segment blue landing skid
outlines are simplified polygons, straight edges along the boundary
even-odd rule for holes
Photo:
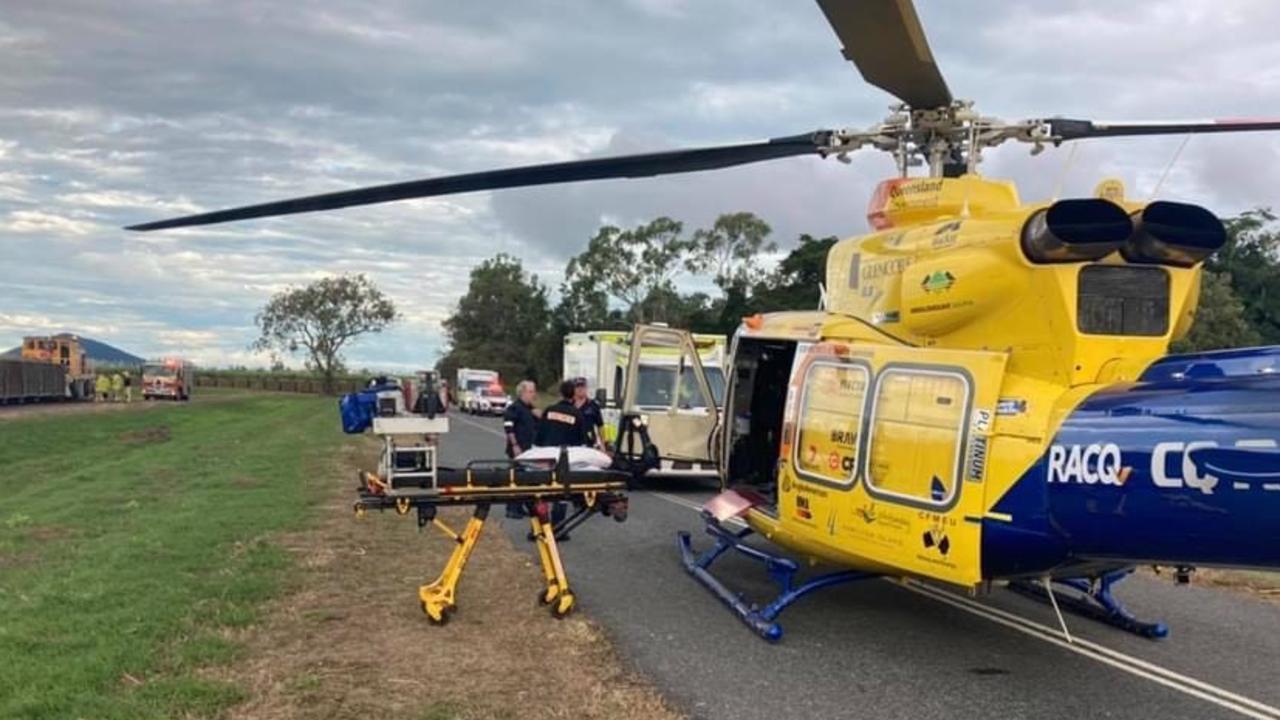
[[[1104,574],[1095,579],[1073,578],[1052,581],[1075,591],[1080,595],[1054,595],[1061,609],[1101,622],[1142,637],[1160,639],[1168,636],[1169,628],[1164,622],[1146,622],[1138,620],[1111,592],[1113,586],[1133,573],[1133,567]],[[1008,589],[1025,596],[1045,602],[1051,601],[1042,581],[1019,580],[1008,583]]]
[[[795,587],[793,578],[800,568],[793,560],[752,548],[741,541],[753,532],[749,527],[737,532],[726,529],[713,519],[707,519],[706,532],[716,539],[716,545],[700,555],[694,555],[689,532],[678,532],[678,539],[684,567],[690,574],[740,617],[746,625],[767,641],[778,642],[783,634],[783,629],[775,620],[782,611],[798,599],[814,591],[842,583],[878,577],[873,574],[851,571],[836,572],[818,576]],[[764,563],[767,574],[780,588],[779,595],[764,607],[749,603],[738,594],[731,591],[708,571],[709,566],[730,548],[748,557]]]

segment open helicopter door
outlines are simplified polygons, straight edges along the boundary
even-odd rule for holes
[[[657,447],[663,473],[702,473],[715,471],[709,442],[719,417],[715,401],[691,334],[687,331],[652,325],[638,325],[634,328],[622,400],[622,410],[625,416],[638,415],[646,426],[649,439]]]
[[[777,517],[799,545],[814,548],[817,554],[897,574],[922,576],[971,587],[981,582],[981,534],[988,449],[1006,358],[1005,354],[820,341],[797,347],[787,402],[789,425],[780,452]]]

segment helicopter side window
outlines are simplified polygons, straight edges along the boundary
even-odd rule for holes
[[[866,479],[870,494],[909,504],[933,508],[949,508],[958,497],[961,456],[970,401],[970,382],[967,375],[951,370],[888,366],[878,376],[872,409]]]
[[[802,399],[798,422],[799,435],[794,447],[794,463],[800,475],[819,482],[847,486],[855,482],[859,460],[861,431],[870,373],[865,365],[833,360],[821,360],[811,364],[805,374]]]

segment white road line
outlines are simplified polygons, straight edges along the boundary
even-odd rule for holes
[[[481,430],[505,439],[505,434],[500,431],[473,421],[460,414],[448,416],[452,420],[457,420],[473,428]]]
[[[952,592],[911,580],[889,580],[896,585],[916,594],[938,601],[1122,671],[1206,701],[1248,717],[1264,720],[1280,720],[1280,709],[1240,695],[1200,680],[1176,672],[1164,667],[1074,636],[1074,643],[1068,643],[1060,630],[994,607],[987,606]],[[699,504],[665,493],[650,490],[649,494],[680,506],[698,511],[702,508]]]
[[[1156,675],[1176,683],[1183,683],[1206,693],[1211,693],[1228,702],[1247,706],[1270,718],[1280,717],[1280,709],[1245,697],[1198,679],[1181,674],[1164,667],[1078,637],[1073,636],[1072,649],[1089,651],[1124,664],[1127,672],[1132,668]],[[1041,624],[1001,609],[982,604],[958,594],[913,580],[907,580],[902,584],[909,590],[923,592],[943,601],[952,601],[980,613],[986,613],[992,620],[1014,622],[1059,644],[1065,640],[1057,628]]]

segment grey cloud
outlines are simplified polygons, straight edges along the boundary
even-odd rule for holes
[[[112,6],[90,0],[18,1],[6,3],[0,41],[0,345],[34,330],[95,328],[138,353],[187,350],[207,361],[248,362],[253,313],[274,290],[327,273],[368,271],[407,311],[403,326],[352,350],[354,364],[410,366],[430,363],[442,346],[438,325],[465,286],[468,268],[497,251],[513,252],[554,286],[558,271],[603,220],[627,223],[665,213],[698,227],[726,210],[750,209],[766,217],[784,243],[800,232],[849,235],[865,229],[864,207],[873,184],[892,171],[884,157],[858,156],[851,165],[800,158],[716,173],[482,194],[145,236],[119,232],[123,224],[199,209],[489,167],[791,134],[826,126],[864,126],[880,119],[891,99],[864,84],[845,60],[815,3],[766,0],[549,0],[540,3],[389,0],[131,2]],[[990,0],[960,3],[920,0],[920,13],[952,89],[1002,117],[1058,114],[1112,118],[1278,114],[1280,101],[1280,46],[1272,41],[1280,7],[1269,1],[1156,0],[1125,5],[1095,0],[1029,5]],[[1168,178],[1164,192],[1228,212],[1272,202],[1280,138],[1256,136],[1194,139]],[[1066,194],[1087,192],[1101,174],[1119,175],[1135,193],[1149,192],[1178,139],[1080,144],[1064,184]],[[1018,178],[1026,199],[1046,198],[1054,189],[1068,150],[1056,149],[1035,160],[1012,146],[993,153],[983,170]]]

